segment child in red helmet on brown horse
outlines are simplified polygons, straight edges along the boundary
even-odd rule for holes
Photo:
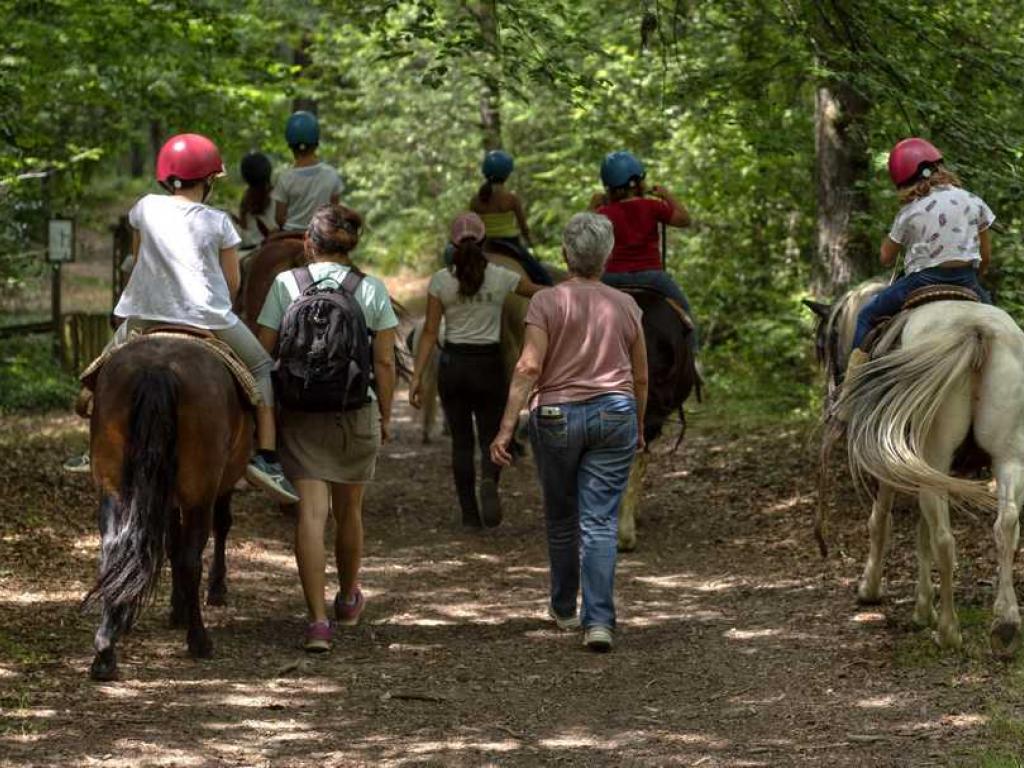
[[[959,180],[944,164],[941,152],[929,142],[920,138],[908,138],[897,143],[891,151],[888,164],[891,180],[897,188],[902,206],[881,246],[880,261],[883,266],[892,266],[901,250],[905,253],[905,275],[875,296],[858,314],[852,352],[848,366],[854,367],[866,361],[869,356],[859,348],[872,326],[880,319],[897,313],[912,291],[927,285],[950,284],[973,289],[984,303],[992,303],[989,294],[979,285],[978,276],[985,273],[989,263],[991,248],[989,229],[995,217],[988,205],[977,196],[963,189]]]
[[[276,456],[274,397],[270,374],[274,362],[248,328],[232,311],[232,300],[239,287],[240,278],[237,248],[240,241],[228,214],[204,204],[216,178],[225,174],[218,148],[209,138],[196,134],[180,134],[167,141],[158,153],[156,178],[168,195],[148,194],[138,201],[128,215],[133,231],[134,269],[113,313],[124,320],[114,335],[113,346],[127,341],[130,332],[160,325],[184,325],[207,330],[230,347],[255,377],[263,401],[257,409],[257,454],[249,463],[246,476],[284,502],[298,502],[298,496],[285,477]],[[65,467],[71,471],[83,471],[69,462]],[[88,471],[88,458],[80,463]]]

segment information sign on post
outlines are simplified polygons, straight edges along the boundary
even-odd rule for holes
[[[47,261],[57,264],[74,261],[75,230],[73,219],[52,219],[49,221],[48,236]]]

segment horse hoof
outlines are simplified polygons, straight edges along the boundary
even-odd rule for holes
[[[227,605],[227,591],[225,587],[221,587],[216,589],[210,589],[208,592],[206,603],[210,606],[222,607]]]
[[[95,681],[100,682],[107,682],[117,680],[118,676],[117,660],[113,650],[109,649],[108,650],[99,652],[96,654],[90,668],[90,678]]]
[[[937,624],[937,613],[933,607],[929,606],[925,609],[919,609],[915,608],[912,618],[913,625],[921,630]]]
[[[869,589],[863,583],[858,586],[856,593],[856,603],[860,606],[876,606],[882,604],[882,595],[880,589],[873,590]]]
[[[213,657],[213,645],[208,636],[204,633],[203,635],[194,639],[189,637],[188,646],[190,656],[194,659],[204,659]]]
[[[958,628],[951,631],[945,631],[939,630],[936,634],[935,639],[940,648],[944,650],[958,650],[962,648],[962,637]]]
[[[990,641],[993,654],[996,658],[1005,659],[1010,659],[1015,656],[1021,645],[1021,639],[1020,626],[1011,622],[997,619],[993,623],[990,630]]]

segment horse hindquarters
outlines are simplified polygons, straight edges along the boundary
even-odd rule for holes
[[[130,629],[156,585],[162,565],[171,503],[176,483],[177,461],[177,408],[179,383],[173,372],[165,368],[144,370],[137,376],[131,391],[131,406],[127,421],[119,494],[106,494],[101,505],[100,522],[102,541],[100,572],[97,582],[84,599],[87,604],[99,599],[102,603],[102,621],[96,636],[96,654],[91,672],[94,679],[113,679],[116,675],[115,641],[119,634]]]

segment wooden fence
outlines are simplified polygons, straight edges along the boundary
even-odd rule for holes
[[[110,316],[106,314],[73,313],[62,316],[61,331],[63,341],[62,348],[62,363],[66,370],[77,374],[99,355],[112,336]]]

